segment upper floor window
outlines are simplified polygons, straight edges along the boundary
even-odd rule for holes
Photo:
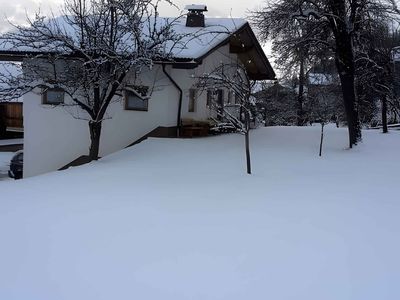
[[[64,95],[65,93],[63,89],[59,88],[48,88],[46,89],[45,89],[42,95],[42,103],[45,104],[56,105],[64,103]]]
[[[125,109],[128,110],[148,111],[148,90],[150,89],[146,86],[130,86],[125,89]]]

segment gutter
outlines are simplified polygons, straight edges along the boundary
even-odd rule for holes
[[[30,56],[34,56],[36,58],[48,58],[49,55],[54,55],[57,53],[51,52],[46,52],[40,51],[42,52],[28,51],[18,51],[4,50],[0,50],[0,61],[10,61],[21,62],[26,58],[30,58]]]
[[[162,68],[163,72],[168,78],[171,82],[176,88],[179,92],[179,101],[177,119],[177,134],[178,138],[180,134],[181,122],[181,112],[182,104],[183,92],[182,90],[176,82],[171,76],[168,72],[167,74],[165,67],[166,67],[166,64],[162,64]]]

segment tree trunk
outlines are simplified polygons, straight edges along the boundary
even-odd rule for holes
[[[89,152],[89,156],[90,160],[98,160],[99,158],[99,152],[100,138],[102,126],[102,122],[89,121],[89,126],[90,136],[91,142]]]
[[[304,113],[303,109],[304,101],[304,83],[305,85],[304,57],[303,52],[300,48],[300,59],[299,80],[299,88],[297,100],[297,106],[298,104],[297,111],[297,126],[303,126],[304,124]]]
[[[388,133],[387,113],[387,101],[386,96],[383,96],[382,101],[382,106],[381,110],[382,116],[382,127],[383,133]]]
[[[354,59],[352,47],[351,36],[346,32],[342,32],[340,36],[336,37],[336,43],[337,47],[336,52],[336,64],[340,78],[346,117],[348,125],[349,137],[349,147],[352,148],[352,146],[357,144],[361,139],[361,129],[358,118],[358,113],[356,104],[355,83],[355,76]]]
[[[340,77],[342,88],[343,98],[347,121],[348,125],[349,137],[349,147],[352,148],[352,146],[357,144],[361,139],[361,129],[358,118],[358,112],[356,106],[356,101],[354,79],[354,74],[341,74]]]
[[[250,149],[249,139],[250,123],[250,116],[248,111],[246,111],[245,116],[246,131],[245,134],[245,142],[246,158],[247,174],[251,174],[251,168]]]
[[[267,124],[267,111],[266,106],[263,113],[264,115],[264,127],[265,127],[269,126]]]
[[[320,144],[319,155],[321,158],[322,154],[323,139],[324,137],[324,128],[325,124],[323,123],[321,123],[321,135]]]
[[[349,147],[351,148],[361,140],[361,127],[358,118],[358,113],[356,104],[355,83],[355,67],[352,37],[350,31],[351,24],[348,24],[346,15],[347,11],[345,0],[330,0],[329,3],[332,11],[332,15],[330,18],[330,25],[334,34],[336,47],[335,58],[336,65],[341,82],[344,105],[349,133]]]

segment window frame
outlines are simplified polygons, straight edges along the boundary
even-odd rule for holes
[[[53,105],[55,106],[66,103],[65,102],[65,90],[61,88],[57,87],[53,88],[45,88],[43,92],[42,93],[42,104],[45,105]],[[48,93],[49,91],[54,92],[61,92],[62,94],[62,101],[56,102],[49,102],[48,99]]]
[[[125,110],[134,111],[148,111],[149,109],[149,98],[147,95],[149,88],[148,86],[129,86],[124,89],[124,108]],[[144,102],[144,107],[130,107],[129,104],[129,96],[134,96]],[[145,95],[144,95],[138,91],[141,89],[147,94]]]

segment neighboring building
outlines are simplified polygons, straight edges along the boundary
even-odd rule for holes
[[[196,77],[209,72],[222,63],[240,62],[245,66],[250,77],[255,80],[274,79],[275,74],[252,30],[247,22],[241,19],[204,18],[205,6],[188,6],[189,11],[187,21],[183,19],[173,29],[184,33],[197,32],[200,28],[203,32],[202,36],[187,43],[186,47],[174,53],[175,59],[171,62],[159,62],[151,70],[145,71],[135,78],[135,86],[121,91],[121,95],[114,100],[107,111],[107,118],[103,123],[100,145],[100,156],[104,156],[124,148],[151,132],[165,133],[175,132],[183,119],[206,120],[214,114],[207,105],[207,97],[217,96],[225,98],[229,96],[229,92],[205,93],[196,89]],[[70,107],[56,104],[70,101],[61,90],[46,90],[36,89],[24,97],[24,176],[31,176],[59,169],[82,155],[87,155],[90,143],[87,121],[70,117],[79,113],[76,106]],[[0,50],[0,60],[23,60],[24,53],[16,51],[4,51]],[[152,90],[150,99],[144,99],[140,96],[150,90]],[[219,26],[225,27],[223,32],[214,30]]]
[[[341,88],[339,78],[337,74],[333,73],[326,73],[309,72],[307,75],[307,96],[310,98],[319,98],[327,96],[341,99]]]

